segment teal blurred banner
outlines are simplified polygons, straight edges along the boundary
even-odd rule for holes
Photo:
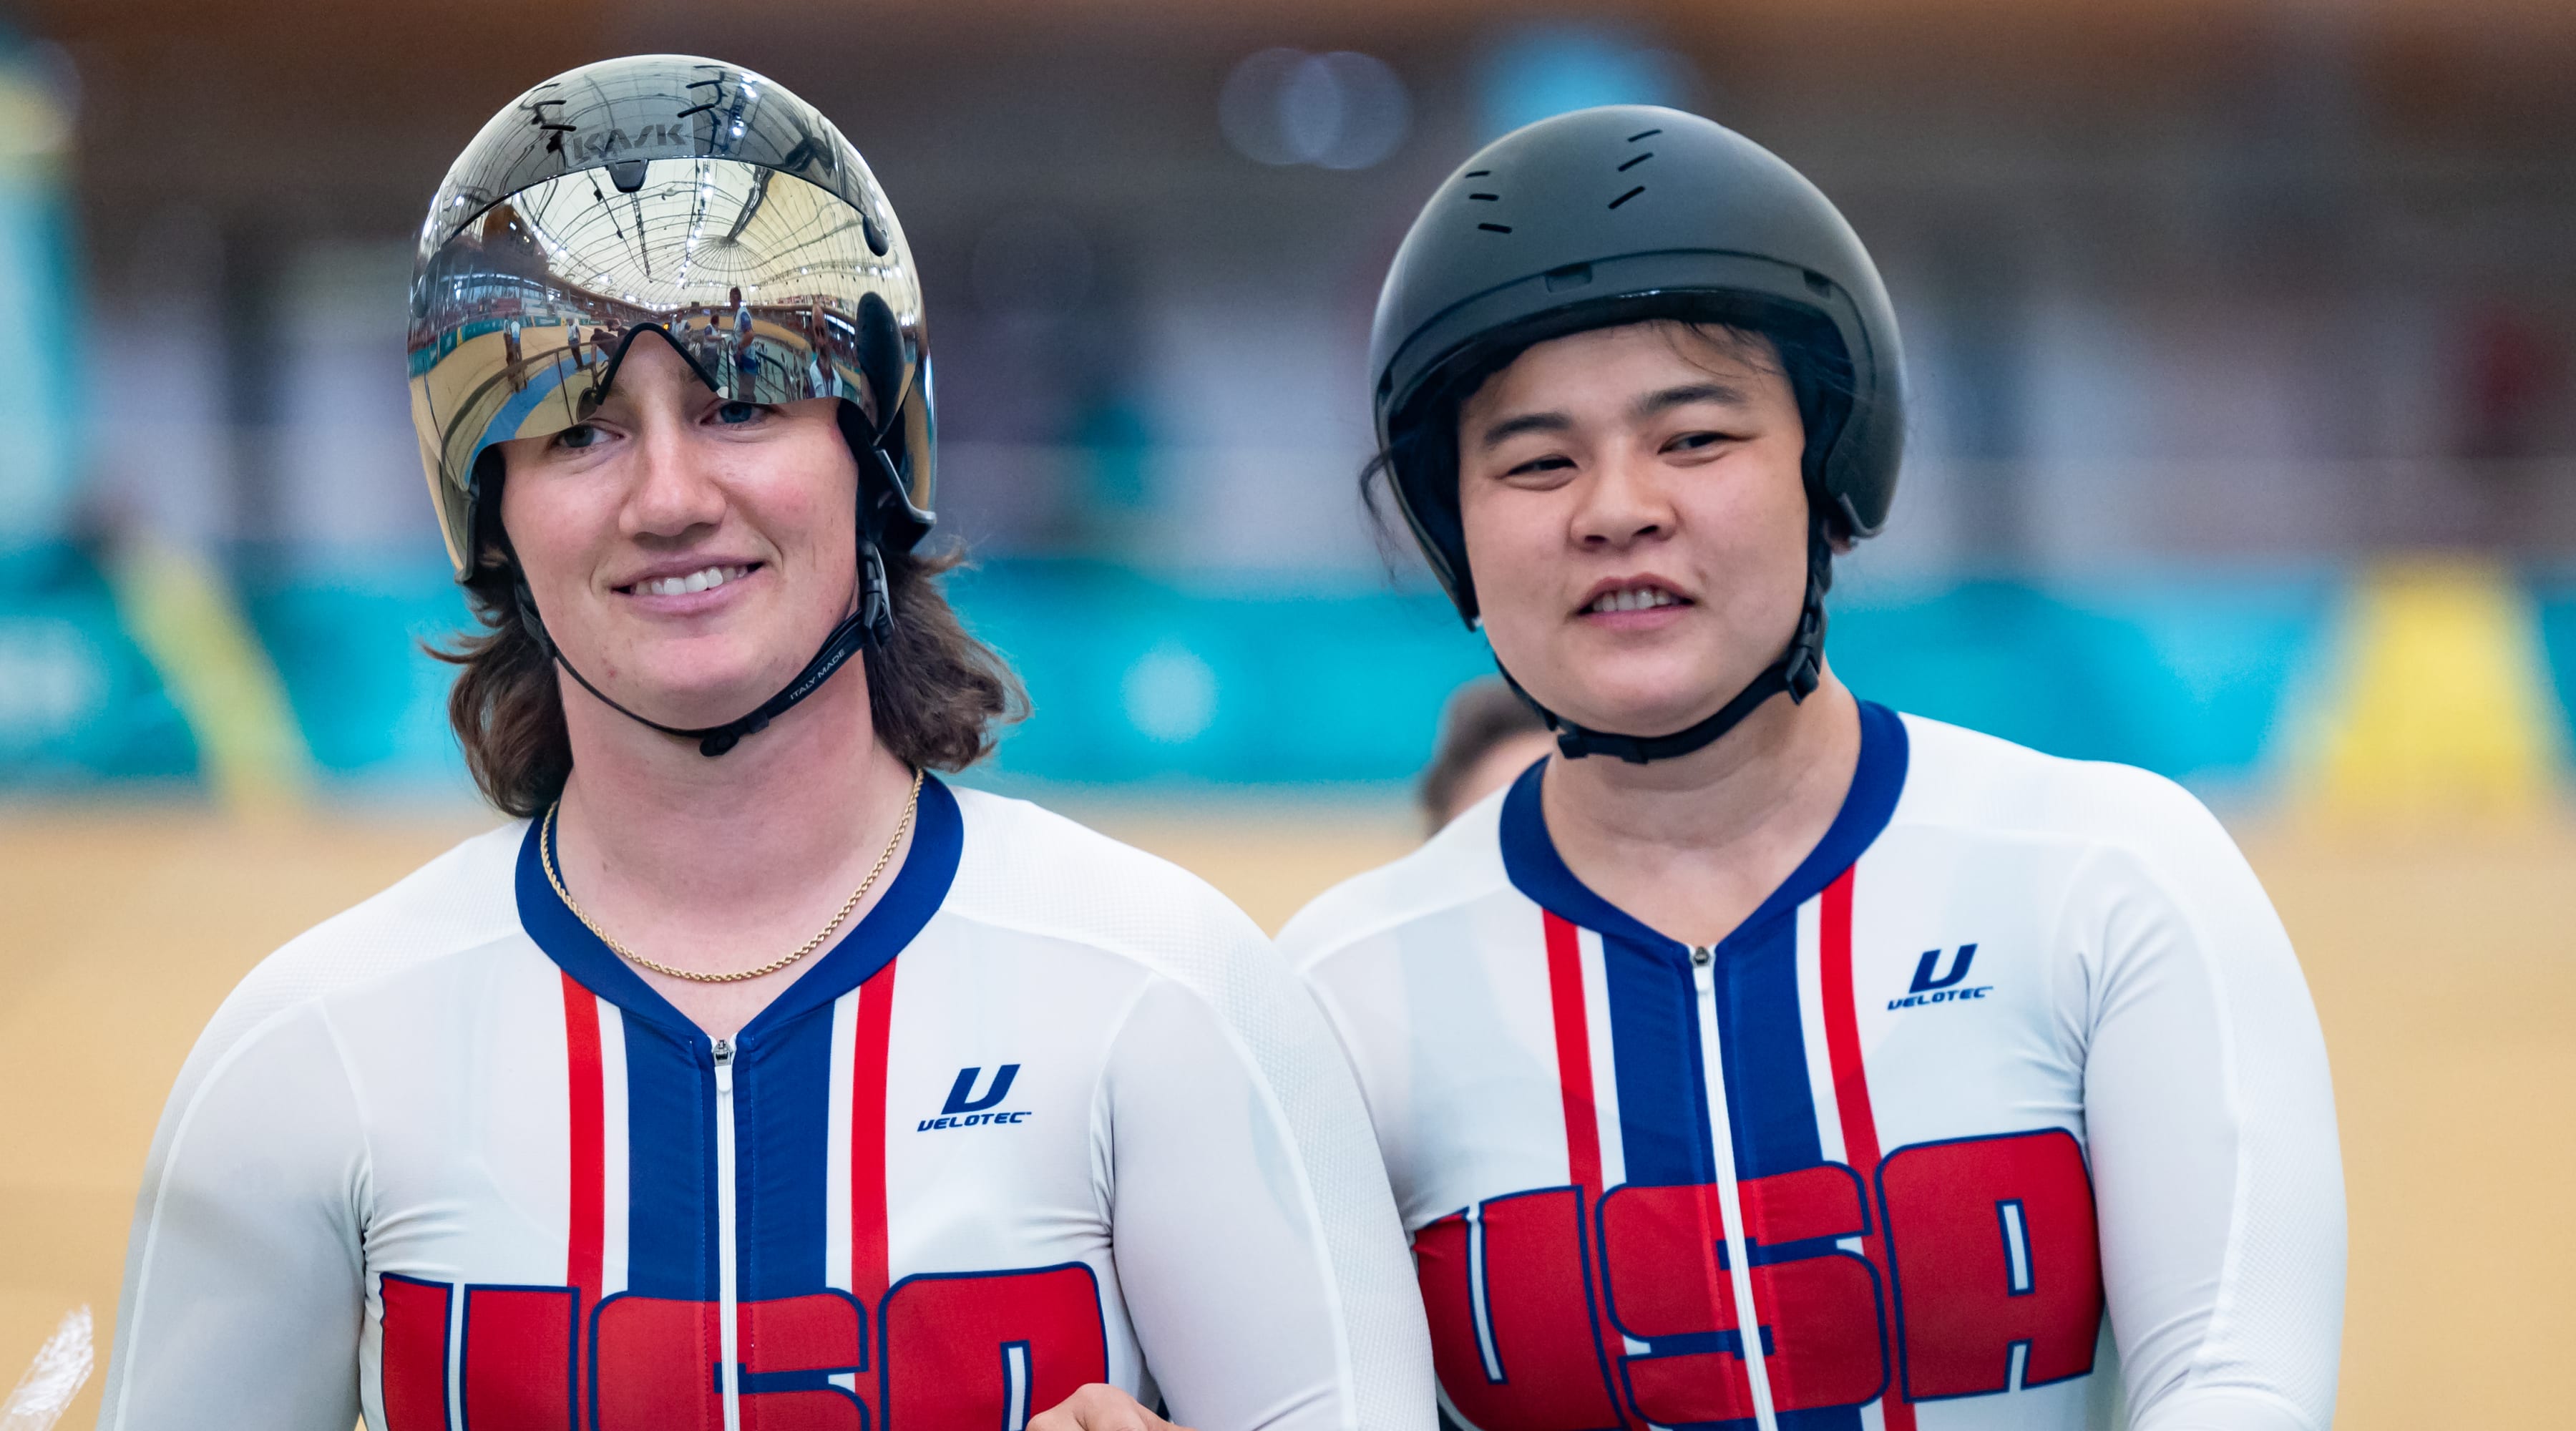
[[[193,783],[199,775],[198,744],[157,669],[129,633],[106,575],[84,555],[61,543],[21,549],[10,555],[13,579],[0,599],[0,790],[47,792],[84,789],[104,783],[139,785]]]
[[[1441,703],[1461,683],[1492,669],[1482,639],[1462,629],[1440,597],[1368,585],[1190,582],[1091,563],[1003,562],[953,575],[950,591],[971,626],[1021,671],[1034,701],[1034,717],[1008,735],[987,780],[1003,787],[1380,787],[1411,778],[1427,757]],[[2292,576],[2212,573],[2045,583],[1846,581],[1836,593],[1828,651],[1841,676],[1864,696],[2068,756],[2126,761],[2209,787],[2263,781],[2278,766],[2286,733],[2332,677],[2350,580],[2325,571]],[[350,560],[334,566],[242,567],[240,613],[271,662],[323,787],[356,794],[463,793],[464,779],[443,706],[451,671],[422,648],[455,635],[467,619],[458,593],[434,563]],[[53,547],[29,559],[32,576],[0,599],[0,789],[62,790],[195,778],[199,748],[155,665],[124,627],[111,581],[73,548]],[[2576,691],[2576,580],[2528,582],[2539,677],[2552,692]]]

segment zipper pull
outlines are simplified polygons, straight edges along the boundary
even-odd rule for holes
[[[722,1068],[729,1066],[734,1058],[735,1048],[729,1039],[720,1038],[713,1041],[712,1050],[712,1058],[714,1066]]]
[[[1691,960],[1695,967],[1704,968],[1709,966],[1713,957],[1713,951],[1709,946],[1691,946]]]

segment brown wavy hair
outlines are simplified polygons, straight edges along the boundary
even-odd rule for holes
[[[939,577],[965,563],[962,548],[932,553],[884,551],[893,627],[891,642],[865,650],[872,720],[878,739],[909,766],[952,772],[967,768],[991,752],[1001,726],[1026,716],[1025,689],[1002,656],[968,632],[943,592]],[[430,655],[460,667],[448,701],[449,717],[478,787],[491,804],[512,817],[533,818],[560,796],[573,763],[555,663],[519,619],[508,567],[486,564],[467,583],[468,601],[482,629],[459,634],[452,647],[429,646]]]

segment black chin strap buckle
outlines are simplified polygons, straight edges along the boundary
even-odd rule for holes
[[[870,643],[882,651],[893,641],[890,590],[885,564],[878,543],[865,539],[860,545],[862,568],[862,596],[858,619],[866,632]]]
[[[701,755],[711,758],[723,755],[736,746],[744,735],[754,733],[768,724],[767,720],[751,717],[727,727],[717,729],[701,738],[699,747]]]

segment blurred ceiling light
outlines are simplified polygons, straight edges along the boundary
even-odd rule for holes
[[[0,157],[29,157],[58,154],[68,147],[79,102],[79,79],[66,50],[45,41],[11,52],[6,47],[5,32],[0,32]]]
[[[1684,55],[1648,44],[1623,27],[1574,23],[1543,23],[1510,28],[1491,41],[1478,68],[1479,112],[1484,137],[1490,139],[1553,115],[1604,104],[1645,103],[1690,109],[1699,104],[1704,85],[1694,64]]]
[[[1167,744],[1187,743],[1205,732],[1215,719],[1219,694],[1216,674],[1205,660],[1177,640],[1165,640],[1142,655],[1128,668],[1121,680],[1122,705],[1131,725],[1154,741]]]
[[[1228,78],[1219,98],[1219,123],[1230,144],[1247,157],[1272,166],[1309,164],[1332,169],[1363,169],[1385,160],[1402,143],[1410,123],[1409,97],[1401,80],[1384,61],[1348,50],[1315,55],[1284,47],[1259,51],[1238,64]]]

